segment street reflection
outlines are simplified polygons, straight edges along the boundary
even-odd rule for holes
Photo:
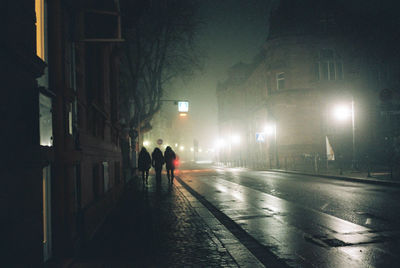
[[[328,214],[303,206],[299,203],[289,201],[279,197],[235,183],[241,180],[239,173],[218,171],[216,176],[207,176],[207,179],[202,179],[195,172],[192,177],[188,172],[183,180],[191,187],[238,224],[248,233],[270,249],[276,255],[287,260],[289,264],[311,266],[315,264],[319,267],[365,267],[366,262],[373,263],[369,254],[371,254],[364,245],[375,241],[371,235],[371,229],[361,226]]]

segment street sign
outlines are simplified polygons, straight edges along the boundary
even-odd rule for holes
[[[162,139],[158,139],[157,142],[158,145],[162,145],[163,144],[163,140]]]
[[[178,111],[181,112],[188,112],[189,106],[189,102],[187,101],[179,101],[178,104]]]
[[[265,142],[265,133],[256,133],[256,141],[259,142]]]

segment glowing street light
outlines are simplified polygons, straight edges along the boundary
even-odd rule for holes
[[[238,135],[232,135],[231,138],[231,142],[234,144],[239,144],[240,142],[240,136]]]
[[[272,137],[273,135],[274,141],[275,154],[276,162],[276,167],[279,168],[280,168],[279,157],[278,153],[277,140],[277,128],[275,123],[269,123],[265,126],[264,131],[264,132],[267,136]],[[270,159],[270,166],[272,166],[271,160],[271,156]]]
[[[334,108],[333,113],[333,114],[336,120],[340,121],[344,121],[350,118],[352,118],[352,108],[351,108],[347,105],[338,105]]]
[[[336,120],[341,121],[345,121],[351,118],[352,130],[352,167],[355,168],[355,150],[355,122],[354,103],[354,99],[352,99],[351,104],[351,106],[343,104],[339,105],[336,106],[333,111],[333,114]]]
[[[217,141],[216,139],[215,146],[217,148],[221,148],[225,146],[225,141],[222,139],[218,139]]]
[[[267,124],[264,129],[264,133],[269,136],[276,135],[276,125],[271,123],[269,124]]]
[[[184,148],[184,146],[180,146],[179,150],[180,148],[180,151],[184,151],[185,146]]]

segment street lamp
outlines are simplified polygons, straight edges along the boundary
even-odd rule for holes
[[[241,140],[241,137],[237,134],[235,134],[230,137],[231,144],[236,145],[240,146],[239,147],[239,167],[242,161],[241,148],[240,142]],[[231,155],[232,147],[231,145],[230,152],[230,158],[232,159]],[[234,162],[236,161],[235,159]]]
[[[148,146],[150,145],[150,142],[148,141],[143,141],[143,146],[147,147]]]
[[[215,147],[219,149],[220,148],[221,148],[225,145],[225,141],[222,139],[217,139],[215,143]]]
[[[221,151],[224,146],[225,146],[225,140],[221,138],[219,138],[215,140],[215,144],[214,145],[216,149],[216,153],[218,158],[218,163],[220,164],[222,156],[221,158]]]
[[[280,164],[279,160],[277,142],[277,128],[275,123],[269,123],[265,126],[264,131],[264,132],[266,135],[271,137],[272,135],[274,138],[274,145],[276,162],[276,166],[279,170],[280,166]]]
[[[349,105],[343,104],[338,105],[334,108],[333,113],[334,116],[336,120],[341,121],[341,122],[346,121],[350,118],[351,118],[352,132],[352,167],[354,170],[355,166],[355,151],[356,153],[355,146],[355,122],[354,103],[354,99],[352,99],[350,108]]]
[[[232,135],[231,138],[231,142],[234,144],[239,144],[240,142],[240,136],[238,135]]]

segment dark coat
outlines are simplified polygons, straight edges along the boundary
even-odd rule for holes
[[[160,149],[159,148],[155,148],[152,154],[152,166],[157,170],[161,170],[164,163],[164,158],[162,153]]]
[[[138,169],[141,171],[145,171],[150,169],[151,165],[151,159],[150,155],[146,149],[144,148],[143,147],[139,154],[138,161]]]
[[[175,169],[175,164],[176,156],[175,152],[171,149],[167,149],[164,154],[165,161],[166,163],[166,169],[171,170],[171,169]]]

